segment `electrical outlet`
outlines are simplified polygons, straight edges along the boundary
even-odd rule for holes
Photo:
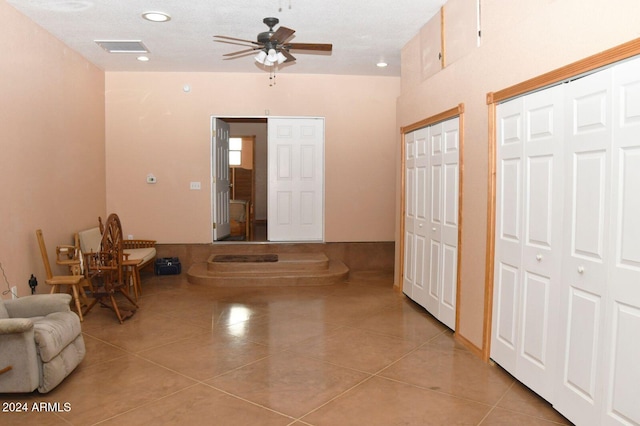
[[[16,299],[18,298],[17,293],[17,288],[18,287],[15,286],[11,287],[11,289],[12,299]]]
[[[190,189],[193,190],[200,190],[201,188],[201,182],[190,182]]]
[[[133,240],[133,236],[132,234],[128,234],[127,238],[129,239],[127,240]]]

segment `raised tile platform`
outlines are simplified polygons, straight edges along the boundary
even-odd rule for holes
[[[278,258],[277,262],[253,262],[249,261],[235,262],[214,262],[215,254],[210,255],[206,263],[194,263],[189,269],[187,276],[189,282],[195,284],[202,284],[223,287],[294,286],[329,285],[344,282],[348,278],[349,268],[341,261],[329,259],[324,253],[277,253]]]

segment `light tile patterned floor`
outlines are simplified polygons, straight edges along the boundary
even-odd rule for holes
[[[88,355],[78,369],[50,394],[0,395],[1,402],[27,403],[30,408],[34,402],[69,403],[70,410],[56,412],[0,413],[0,423],[4,425],[110,425],[186,424],[193,425],[450,425],[548,425],[569,423],[545,402],[496,366],[487,365],[454,341],[450,331],[392,287],[392,275],[387,273],[354,272],[347,284],[323,287],[215,289],[186,283],[186,276],[143,276],[143,291],[138,312],[121,326],[111,311],[95,307],[82,324]]]

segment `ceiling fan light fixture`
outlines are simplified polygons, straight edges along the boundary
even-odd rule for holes
[[[170,20],[171,20],[171,16],[169,14],[162,12],[154,11],[150,11],[148,12],[144,12],[142,15],[143,18],[149,21],[156,22],[166,22]]]
[[[284,63],[286,60],[287,59],[282,52],[278,52],[277,55],[277,63],[280,64]]]
[[[267,57],[267,53],[263,50],[260,50],[256,56],[255,57],[256,62],[261,63],[259,64],[264,64]]]
[[[266,58],[269,62],[273,63],[277,62],[278,58],[277,53],[275,49],[269,49],[268,51],[267,58]]]

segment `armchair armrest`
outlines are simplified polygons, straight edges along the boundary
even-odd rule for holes
[[[9,318],[5,319],[0,319],[0,335],[22,333],[33,329],[33,323],[30,319],[26,318]]]
[[[4,303],[8,313],[11,318],[29,318],[37,316],[45,316],[54,312],[66,312],[70,310],[71,295],[63,293],[50,294],[27,296],[11,300],[5,300]]]
[[[123,249],[148,248],[155,247],[156,241],[154,240],[143,240],[139,239],[137,240],[124,240],[122,241]]]

